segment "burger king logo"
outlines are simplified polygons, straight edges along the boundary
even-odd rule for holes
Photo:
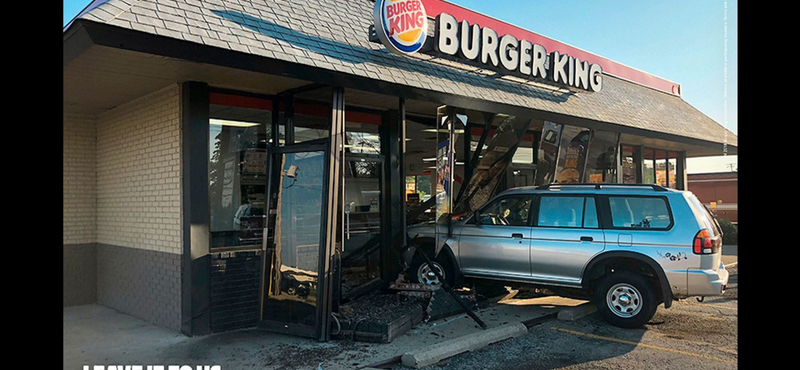
[[[427,37],[427,14],[421,0],[376,0],[373,15],[376,34],[383,44],[391,51],[401,54],[415,53],[421,49]]]

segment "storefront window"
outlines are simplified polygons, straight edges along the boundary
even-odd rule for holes
[[[358,111],[348,108],[345,115],[346,119],[345,134],[345,153],[350,154],[381,155],[381,144],[380,140],[379,129],[381,122],[381,116],[377,114]]]
[[[416,176],[416,191],[419,195],[422,202],[426,201],[430,198],[432,193],[431,178],[430,173],[425,173],[421,176]]]
[[[633,184],[637,183],[637,168],[635,159],[636,153],[636,148],[632,146],[621,146],[621,159],[622,183],[627,184]]]
[[[426,172],[422,175],[412,176],[406,176],[406,199],[409,206],[415,206],[422,202],[427,201],[431,196],[431,179],[430,172]]]
[[[527,186],[531,186],[535,184],[536,163],[536,150],[539,144],[537,136],[534,132],[528,131],[523,135],[516,152],[512,160],[512,163],[507,171],[508,181],[507,187],[510,188]]]
[[[325,139],[329,137],[330,116],[330,107],[323,104],[299,102],[294,102],[294,112],[292,122],[294,129],[294,143],[298,143],[321,139]]]
[[[670,169],[668,168],[667,157],[667,151],[656,151],[656,159],[655,163],[656,177],[656,184],[662,186],[667,186],[670,175]],[[674,173],[672,175],[674,178]]]
[[[642,183],[647,184],[656,184],[655,161],[655,150],[645,148],[643,151],[643,157],[644,161],[643,166],[643,176]]]
[[[669,170],[669,174],[668,183],[669,187],[674,189],[677,188],[677,179],[678,175],[677,168],[678,153],[674,152],[668,152],[667,165]]]
[[[266,149],[270,134],[272,118],[272,100],[223,94],[211,93],[210,98],[209,143],[209,183],[211,248],[261,245],[265,220],[266,162]]]
[[[537,156],[538,156],[536,178],[536,185],[549,184],[554,182],[555,167],[558,154],[562,128],[563,126],[554,122],[545,121],[543,126],[541,138]]]
[[[502,114],[491,114],[467,110],[464,116],[457,114],[459,121],[465,122],[468,116],[472,128],[468,139],[475,142],[474,146],[470,142],[470,158],[478,152],[478,159],[468,180],[463,184],[464,190],[460,192],[460,185],[454,187],[454,195],[461,194],[457,199],[457,203],[452,214],[460,214],[473,211],[487,202],[497,192],[508,186],[508,179],[506,175],[510,172],[513,176],[516,166],[526,166],[530,169],[533,158],[533,141],[535,137],[528,131],[533,121],[532,119]],[[463,142],[455,146],[457,155]],[[463,172],[456,172],[456,178],[461,177]],[[463,166],[457,164],[456,168],[460,171]],[[465,160],[463,154],[459,154],[461,161]],[[534,172],[530,171],[528,175],[532,178]],[[520,153],[519,147],[527,148]],[[438,192],[439,187],[433,188]],[[483,135],[487,127],[488,131]]]
[[[640,183],[649,184],[654,184],[666,187],[677,189],[683,186],[681,177],[678,172],[679,168],[678,163],[683,153],[651,148],[642,148],[642,161],[641,168],[643,177]],[[637,173],[639,166],[636,159],[638,147],[622,145],[621,148],[621,164],[622,182],[630,184],[637,183]]]
[[[581,182],[586,163],[587,153],[591,136],[591,130],[575,126],[567,126],[565,125],[562,132],[558,158],[556,164],[556,168],[555,183],[577,183]]]
[[[593,183],[613,183],[617,182],[617,151],[619,138],[620,134],[612,132],[594,130],[593,136],[589,150],[589,153],[584,176],[584,182]]]
[[[535,134],[531,132],[526,132],[522,137],[519,143],[519,145],[512,159],[512,164],[525,166],[526,165],[534,165]]]

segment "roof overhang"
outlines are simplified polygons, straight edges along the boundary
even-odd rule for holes
[[[319,83],[408,99],[414,101],[471,108],[476,110],[531,117],[565,124],[618,132],[644,142],[659,142],[689,152],[689,156],[721,155],[721,146],[718,142],[671,134],[543,110],[473,98],[449,92],[426,89],[314,66],[237,51],[76,18],[63,34],[64,108],[65,113],[98,113],[171,84],[187,81],[203,81],[212,86],[265,94],[273,94],[310,83]],[[737,154],[736,145],[727,145],[727,154]]]

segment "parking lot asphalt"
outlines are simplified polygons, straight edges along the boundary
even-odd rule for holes
[[[738,245],[724,245],[722,248],[722,261],[725,266],[732,265],[738,263]]]
[[[600,369],[681,369],[685,370],[704,369],[734,370],[738,368],[738,306],[736,300],[718,299],[707,299],[702,303],[689,299],[676,302],[670,309],[659,308],[653,319],[642,328],[624,329],[610,326],[597,315],[588,316],[581,320],[572,322],[551,320],[529,328],[527,335],[510,339],[487,347],[483,349],[453,357],[422,370],[456,370],[467,369],[500,370],[560,369],[565,370]],[[411,370],[403,367],[395,367],[394,370]]]
[[[476,336],[483,332],[473,320],[464,314],[420,324],[388,345],[341,340],[322,343],[312,340],[267,332],[256,329],[247,329],[195,337],[189,337],[99,305],[63,307],[63,368],[82,370],[88,365],[90,369],[95,365],[189,365],[194,369],[198,365],[220,365],[220,370],[243,369],[360,369],[383,363],[385,368],[405,368],[399,361],[403,354],[432,347],[438,343]],[[541,320],[569,323],[555,319],[559,312],[576,309],[587,302],[552,296],[521,299],[511,296],[476,312],[490,329],[521,322],[534,322]],[[727,298],[738,299],[738,246],[724,246],[722,262],[732,270],[732,283],[726,293]],[[546,330],[538,334],[569,333],[572,329],[580,337],[580,331],[565,325],[562,330]],[[671,314],[680,310],[659,310]]]
[[[475,351],[458,355],[422,370],[434,370],[481,369],[485,370],[560,369],[570,370],[587,369],[653,369],[737,369],[739,353],[738,322],[738,265],[737,248],[729,248],[723,261],[730,274],[728,287],[722,296],[708,297],[701,302],[694,298],[690,298],[674,302],[671,308],[659,307],[654,317],[641,329],[623,329],[610,326],[596,315],[588,315],[576,321],[551,320],[531,326],[527,335],[513,338]],[[395,370],[411,370],[400,365],[391,368]]]

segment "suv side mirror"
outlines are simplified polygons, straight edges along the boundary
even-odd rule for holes
[[[473,224],[477,225],[480,224],[479,215],[477,211],[472,213],[466,223],[469,224]]]
[[[484,215],[476,214],[475,220],[475,224],[479,226],[481,225],[488,224],[492,224],[492,221],[490,217]]]

